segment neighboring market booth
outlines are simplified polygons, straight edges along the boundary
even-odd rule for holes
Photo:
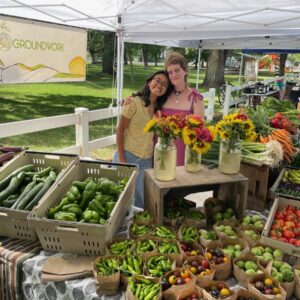
[[[23,283],[24,293],[27,298],[33,299],[35,288],[40,297],[54,298],[66,295],[75,299],[97,299],[95,292],[95,280],[91,278],[81,280],[52,282],[46,285],[40,283],[42,266],[45,262],[47,257],[57,251],[59,257],[65,246],[74,253],[96,255],[103,254],[103,241],[112,255],[122,255],[122,268],[114,267],[114,260],[108,260],[107,264],[113,278],[96,268],[105,267],[103,258],[95,259],[95,270],[99,273],[102,292],[106,288],[107,293],[115,292],[119,282],[128,283],[127,297],[133,299],[131,292],[136,292],[143,287],[161,295],[161,287],[154,281],[137,277],[128,280],[128,274],[140,273],[143,268],[140,257],[143,259],[146,274],[160,276],[160,270],[169,271],[166,284],[168,297],[179,296],[188,287],[193,293],[210,298],[218,293],[225,299],[237,296],[234,287],[239,288],[251,276],[248,295],[260,297],[259,290],[271,287],[281,300],[293,290],[290,286],[284,291],[278,281],[263,273],[255,275],[257,270],[267,272],[270,255],[281,260],[283,252],[257,244],[256,240],[267,214],[249,216],[243,220],[248,181],[246,177],[240,174],[230,175],[220,175],[216,169],[203,168],[203,173],[207,175],[201,179],[201,173],[191,174],[179,169],[182,181],[155,187],[162,192],[174,191],[183,193],[210,189],[216,191],[213,199],[208,199],[203,210],[196,209],[194,205],[179,197],[173,206],[189,212],[187,215],[175,215],[177,232],[165,226],[154,225],[152,219],[166,210],[163,206],[164,199],[155,199],[160,204],[152,208],[152,215],[145,213],[133,218],[134,224],[130,226],[125,219],[126,210],[120,202],[110,211],[112,218],[101,227],[106,238],[101,241],[93,221],[97,217],[91,213],[85,216],[89,224],[79,223],[75,225],[65,220],[67,213],[61,213],[62,222],[57,223],[50,219],[45,218],[51,209],[55,209],[64,195],[68,193],[69,200],[76,195],[70,190],[71,182],[85,180],[77,169],[90,169],[82,166],[90,165],[94,162],[79,162],[74,158],[74,163],[56,183],[56,188],[44,196],[52,201],[40,201],[39,210],[34,211],[31,222],[43,224],[39,229],[40,242],[45,250],[40,255],[35,255],[39,246],[35,241],[31,244],[22,243],[27,250],[18,248],[20,242],[15,239],[1,240],[1,252],[9,255],[1,257],[6,267],[1,287],[13,294],[16,287],[7,282],[7,269],[17,268],[14,276],[20,273],[21,265],[12,259],[18,250],[28,253],[24,266],[25,279]],[[119,55],[118,73],[119,101],[122,97],[122,56],[124,39],[128,41],[163,44],[192,45],[191,39],[199,47],[199,40],[203,41],[202,45],[210,49],[244,48],[246,44],[263,42],[265,48],[271,47],[288,39],[295,48],[299,47],[297,39],[300,33],[298,24],[299,4],[295,1],[286,1],[282,10],[282,1],[244,3],[240,8],[227,1],[202,5],[197,13],[194,1],[173,1],[172,5],[159,1],[108,1],[96,1],[84,7],[80,1],[64,1],[64,5],[58,5],[53,1],[44,2],[33,1],[13,2],[7,1],[5,6],[0,7],[0,13],[10,15],[87,28],[116,31],[119,35],[118,51]],[[129,250],[138,249],[138,241],[126,238],[106,241],[117,229],[117,222],[124,222],[124,231],[134,237],[141,235],[154,242],[154,246],[145,242],[149,253],[142,257],[141,252],[136,256],[127,255]],[[243,251],[251,244],[251,257],[234,261],[234,266],[241,270],[231,270],[231,256],[214,250],[220,246],[233,250],[227,236],[241,236],[250,243],[245,244],[240,240],[234,244],[236,250]],[[190,261],[189,272],[172,271],[179,260],[197,254],[202,254],[196,262]],[[131,180],[125,184],[123,191],[128,193],[126,200],[130,201],[134,179],[130,176]],[[28,233],[25,226],[15,221],[13,230],[18,234],[24,231],[24,238]],[[219,223],[210,228],[204,228],[199,225],[213,220],[215,215]],[[99,161],[88,174],[99,179]],[[206,274],[201,274],[190,267],[200,263]],[[170,214],[166,215],[167,221],[174,225],[174,211],[170,208]],[[296,287],[300,287],[298,271],[294,271],[295,277]],[[240,194],[231,204],[228,198],[232,195],[237,195],[238,190]],[[110,172],[113,167],[107,167],[105,173],[110,175],[110,179],[114,179]],[[243,221],[240,227],[236,233],[236,220]],[[77,206],[68,206],[74,210],[73,214],[79,213]],[[5,167],[1,179],[10,173]],[[149,184],[157,185],[155,178],[150,178]],[[196,280],[203,289],[198,290],[195,286]],[[237,280],[229,280],[233,271]],[[175,240],[176,236],[183,242],[181,246]],[[149,193],[161,194],[154,189],[150,189]],[[124,296],[124,291],[117,294],[117,298]],[[211,281],[214,273],[218,283]],[[284,244],[285,247],[294,251],[293,247]],[[256,282],[260,282],[260,289],[255,287]],[[10,222],[4,228],[12,229]],[[43,170],[31,170],[28,172],[42,172]],[[20,278],[12,282],[16,284],[20,283]],[[55,179],[49,174],[49,181]],[[286,151],[287,159],[291,151]],[[120,170],[119,174],[124,175],[124,171]],[[177,223],[178,219],[186,223]],[[260,220],[259,226],[253,226]],[[290,259],[298,257],[292,254]],[[68,218],[75,217],[68,213]],[[98,15],[103,13],[103,19]],[[31,254],[33,259],[27,259]],[[181,282],[176,285],[171,282]],[[148,238],[154,234],[155,238]],[[158,236],[164,240],[157,240]]]

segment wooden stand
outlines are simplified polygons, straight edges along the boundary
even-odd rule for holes
[[[248,164],[242,163],[241,166],[240,173],[249,179],[248,189],[247,204],[247,208],[250,209],[260,211],[264,211],[267,198],[268,189],[268,185],[269,167],[265,166],[256,166]]]
[[[163,224],[163,206],[164,196],[170,191],[174,194],[187,195],[193,193],[204,191],[213,191],[215,197],[217,197],[222,200],[228,201],[228,206],[232,207],[237,214],[237,218],[240,219],[243,217],[246,207],[248,186],[248,179],[241,174],[231,175],[222,174],[218,169],[209,169],[205,166],[202,166],[200,172],[196,173],[190,173],[185,171],[184,167],[177,167],[176,172],[176,178],[171,181],[159,181],[154,178],[153,169],[146,170],[144,180],[145,209],[149,211],[157,224]]]

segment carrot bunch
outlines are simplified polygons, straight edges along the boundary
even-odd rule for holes
[[[292,158],[297,154],[298,150],[297,148],[293,146],[291,138],[289,133],[284,129],[274,129],[276,130],[272,130],[272,131],[269,135],[265,136],[260,135],[259,139],[261,143],[266,143],[270,141],[277,141],[281,144],[284,155],[284,159],[289,163],[293,162],[292,161]]]

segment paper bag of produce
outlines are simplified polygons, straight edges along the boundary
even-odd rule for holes
[[[183,259],[184,254],[179,242],[177,240],[173,240],[157,239],[158,245],[158,253],[167,255],[173,260],[176,262],[176,266],[178,267],[182,265]]]
[[[231,259],[239,258],[239,257],[243,256],[249,252],[249,247],[246,241],[240,238],[232,239],[234,238],[227,238],[223,240],[222,241],[222,248],[225,254],[231,257]]]
[[[146,256],[145,255],[144,264],[144,274],[148,276],[155,277],[160,277],[164,274],[173,270],[176,268],[176,262],[169,255],[165,254],[150,254]]]
[[[153,226],[150,224],[146,224],[132,223],[129,228],[129,236],[131,239],[144,238],[150,237],[153,236]]]
[[[180,291],[176,299],[177,300],[189,299],[187,298],[190,297],[190,299],[196,298],[201,299],[203,298],[203,292],[202,288],[201,288],[196,285],[195,287],[187,287]]]
[[[183,224],[187,226],[193,226],[199,228],[205,228],[207,224],[207,220],[205,215],[202,211],[201,208],[190,208],[189,210],[185,211],[184,216]]]
[[[143,260],[148,256],[148,255],[160,253],[158,251],[158,241],[157,239],[153,237],[154,238],[140,238],[136,239],[135,253],[138,255],[141,255]]]
[[[237,300],[240,297],[244,297],[248,299],[252,297],[256,298],[254,299],[260,299],[256,297],[258,296],[257,295],[243,288],[242,288],[238,290],[237,293]]]
[[[106,253],[110,255],[122,256],[128,254],[132,253],[133,250],[134,252],[135,246],[135,240],[129,238],[125,236],[120,236],[114,238],[107,243],[107,248]]]
[[[295,295],[297,299],[300,299],[300,265],[296,265],[294,268],[295,276]]]
[[[134,212],[133,222],[140,225],[152,224],[154,223],[154,219],[148,211],[139,211],[135,213]]]
[[[202,289],[203,287],[203,293],[204,299],[211,300],[219,299],[234,300],[236,299],[236,292],[235,290],[231,290],[229,286],[223,281],[217,281],[211,280],[213,281],[207,281],[207,282],[203,284]]]
[[[201,245],[197,242],[194,242],[180,241],[180,245],[182,250],[183,250],[183,262],[188,258],[192,256],[204,255],[204,250]]]

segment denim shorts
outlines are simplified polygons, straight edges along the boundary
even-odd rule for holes
[[[144,171],[145,169],[149,169],[153,167],[153,157],[151,157],[144,159],[140,158],[132,153],[125,150],[124,151],[124,156],[127,162],[130,163],[135,164],[139,166],[139,172],[136,180],[135,191],[135,200],[134,205],[140,208],[144,208]],[[119,162],[118,158],[118,154],[116,151],[113,156],[113,162]]]

